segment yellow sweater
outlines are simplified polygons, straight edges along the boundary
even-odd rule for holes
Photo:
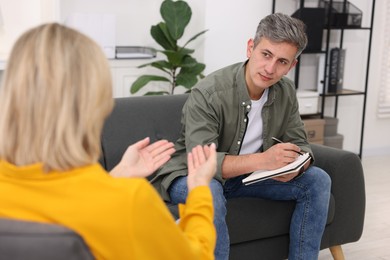
[[[175,223],[173,218],[154,188],[143,178],[113,178],[98,164],[87,166],[64,172],[43,173],[41,163],[22,167],[17,167],[4,161],[0,161],[0,217],[13,218],[41,222],[61,224],[78,232],[85,239],[96,259],[138,259],[142,260],[153,259],[178,259],[182,260],[197,259],[214,259],[213,253],[215,245],[216,236],[213,224],[213,211],[211,193],[208,187],[204,186],[195,188],[188,196],[186,205],[180,205],[180,214],[181,220],[179,226]]]

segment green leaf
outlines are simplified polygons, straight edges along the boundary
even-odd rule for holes
[[[166,23],[162,22],[159,25],[161,30],[164,34],[167,40],[169,41],[172,48],[170,49],[175,50],[178,48],[177,44],[177,40],[173,39],[167,27]]]
[[[165,54],[166,56],[167,54],[168,53],[177,53],[183,56],[186,55],[194,53],[194,50],[193,49],[181,48],[178,50],[168,50],[158,51]]]
[[[143,68],[149,66],[159,69],[169,74],[172,68],[172,64],[164,60],[160,60],[158,61],[157,61],[140,65],[136,68]]]
[[[201,63],[197,63],[192,66],[184,67],[183,66],[179,74],[181,73],[185,73],[192,74],[199,76],[201,79],[201,74],[205,68],[205,64]]]
[[[180,86],[179,85],[186,87],[184,88],[190,88],[194,86],[197,82],[197,76],[193,74],[185,73],[180,73],[177,75],[176,82],[176,86]]]
[[[191,67],[192,67],[199,63],[192,57],[188,55],[183,59],[181,66],[182,68]]]
[[[162,51],[162,53],[163,53],[167,56],[168,62],[169,63],[173,66],[171,67],[177,67],[181,64],[184,57],[184,55],[179,52],[167,50],[168,51]]]
[[[167,60],[161,60],[155,61],[138,66],[138,68],[143,68],[149,66],[164,72],[170,76],[165,77],[154,75],[144,75],[138,78],[131,86],[130,92],[135,93],[145,86],[151,81],[161,81],[170,82],[172,88],[167,91],[154,91],[148,92],[144,95],[150,95],[173,94],[174,86],[181,85],[190,90],[193,85],[195,85],[199,78],[204,77],[202,73],[206,65],[197,62],[191,55],[194,51],[194,49],[185,48],[188,44],[206,32],[207,30],[199,32],[188,40],[183,47],[178,46],[178,41],[183,35],[185,29],[189,23],[192,15],[192,11],[188,4],[184,1],[180,0],[175,1],[171,0],[164,0],[161,5],[160,10],[163,21],[151,27],[150,32],[153,39],[164,49],[156,51],[165,55]]]
[[[142,65],[137,66],[137,68],[143,68],[149,66],[151,66],[153,62],[149,62],[151,63],[140,64]]]
[[[164,72],[170,75],[171,75],[172,66],[171,64],[167,62],[163,62],[159,63],[157,62],[153,62],[151,65],[151,66]]]
[[[205,64],[199,63],[194,64],[196,65],[181,68],[181,69],[176,78],[176,83],[177,85],[181,85],[187,88],[191,88],[192,87],[197,83],[198,79],[198,77],[201,78],[201,73],[205,68]]]
[[[158,61],[152,62],[144,64],[137,66],[137,68],[142,68],[150,66],[160,70],[167,74],[171,76],[172,75],[171,70],[172,72],[172,64],[164,60],[160,60]]]
[[[207,29],[203,31],[202,31],[191,38],[184,44],[183,48],[189,44],[190,42],[194,40],[201,35],[207,32],[209,30]]]
[[[162,4],[160,10],[161,15],[163,19],[166,23],[168,31],[174,40],[180,39],[184,35],[184,31],[190,20],[192,15],[192,11],[188,4],[184,1],[179,1],[181,0],[175,2],[171,0],[165,0]]]
[[[131,91],[130,89],[131,94],[133,94],[137,92],[143,87],[147,84],[152,81],[161,81],[170,82],[170,80],[165,77],[161,76],[149,75],[142,75],[136,81],[135,80],[131,86]]]
[[[156,42],[165,49],[171,50],[175,50],[176,48],[176,41],[172,39],[170,35],[167,31],[166,29],[166,25],[162,22],[159,23],[159,24],[152,26],[150,31],[151,35]]]
[[[172,50],[160,51],[167,56],[168,60],[168,62],[172,64],[175,67],[181,67],[183,62],[185,61],[186,57],[191,57],[187,54],[193,53],[194,51],[194,50],[183,48],[185,49],[181,49],[178,51],[170,51]]]

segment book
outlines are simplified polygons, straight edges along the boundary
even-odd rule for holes
[[[248,185],[271,178],[291,173],[299,173],[302,169],[302,168],[305,164],[305,163],[311,159],[311,157],[309,153],[304,153],[303,155],[299,155],[295,161],[289,164],[277,169],[273,170],[259,170],[255,171],[241,181],[246,185]]]
[[[116,56],[114,56],[118,59],[143,59],[152,58],[156,57],[156,51],[153,49],[148,47],[134,46],[117,46],[116,49]]]
[[[345,56],[346,50],[344,49],[336,48],[332,48],[330,52],[329,76],[328,87],[328,93],[334,93],[339,91],[342,90],[343,84],[343,76],[344,72]]]

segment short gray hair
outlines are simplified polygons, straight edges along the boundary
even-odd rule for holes
[[[275,13],[267,16],[261,20],[257,28],[256,33],[254,40],[254,46],[257,46],[261,39],[263,37],[275,42],[286,42],[292,44],[296,46],[298,50],[296,56],[297,58],[306,47],[307,43],[307,36],[305,32],[306,28],[305,24],[300,20],[284,14],[280,13]]]

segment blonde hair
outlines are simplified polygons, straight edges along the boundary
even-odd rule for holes
[[[45,171],[57,170],[63,171],[97,162],[100,154],[100,140],[101,132],[105,118],[111,112],[113,105],[111,76],[107,61],[100,47],[88,37],[74,30],[55,23],[38,26],[24,33],[16,42],[11,53],[3,78],[0,94],[0,158],[18,166],[27,165],[37,163],[43,163]]]

